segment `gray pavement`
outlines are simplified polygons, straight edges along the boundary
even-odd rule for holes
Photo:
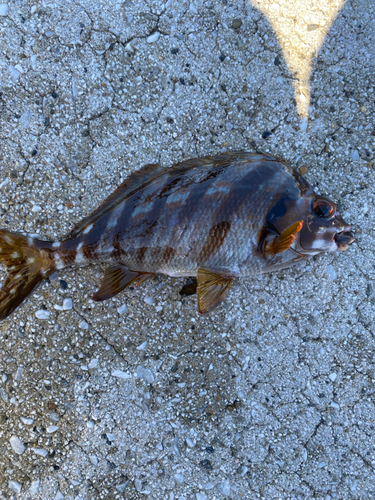
[[[50,277],[10,319],[0,325],[0,498],[57,500],[114,498],[183,500],[236,499],[370,499],[375,497],[375,385],[374,142],[375,4],[369,0],[347,1],[327,35],[312,70],[308,128],[298,115],[294,93],[295,78],[288,69],[275,33],[264,14],[244,0],[54,1],[10,1],[0,5],[0,226],[53,239],[63,238],[76,222],[93,210],[129,173],[152,161],[167,166],[184,159],[232,150],[260,150],[278,154],[298,167],[319,192],[339,201],[344,217],[356,228],[357,240],[344,254],[318,256],[302,266],[256,278],[237,280],[226,303],[207,317],[197,317],[195,297],[181,299],[178,292],[185,280],[160,276],[136,289],[128,289],[106,303],[94,304],[89,298],[99,285],[103,270],[98,266],[62,271]],[[309,2],[318,11],[321,5]]]

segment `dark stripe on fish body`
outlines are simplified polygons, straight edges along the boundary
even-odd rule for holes
[[[218,249],[222,246],[230,230],[230,223],[223,221],[216,225],[211,228],[208,233],[207,237],[199,254],[199,261],[203,264],[214,254],[216,253]]]
[[[136,257],[140,266],[142,266],[145,256],[146,253],[148,249],[147,247],[140,247],[142,248],[138,248],[137,251]]]
[[[162,255],[162,259],[166,266],[169,262],[170,262],[172,258],[176,256],[177,252],[177,251],[169,246],[166,246],[163,251]]]

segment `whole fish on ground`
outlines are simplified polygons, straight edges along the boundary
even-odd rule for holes
[[[110,298],[132,283],[137,285],[159,273],[177,277],[192,277],[179,293],[184,294],[198,293],[198,312],[202,315],[211,311],[225,300],[235,277],[248,276],[285,268],[319,253],[346,250],[354,239],[351,228],[341,217],[334,202],[315,193],[306,180],[283,159],[268,154],[232,152],[215,156],[189,160],[168,168],[150,164],[132,174],[89,216],[77,224],[65,240],[53,242],[46,241],[0,229],[0,262],[7,266],[8,275],[0,291],[0,319],[6,318],[19,306],[41,281],[57,270],[72,266],[84,266],[94,262],[108,262],[101,286],[91,299],[98,301]]]

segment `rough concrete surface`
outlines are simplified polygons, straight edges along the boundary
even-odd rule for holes
[[[6,499],[164,499],[168,500],[249,499],[370,499],[375,497],[375,378],[374,141],[375,4],[370,0],[349,0],[335,18],[315,61],[311,79],[311,99],[307,124],[298,117],[294,92],[295,76],[289,72],[275,33],[266,17],[246,0],[127,0],[21,1],[0,4],[0,189],[1,227],[54,239],[63,238],[75,223],[94,209],[131,172],[152,161],[167,166],[183,159],[231,150],[260,150],[278,154],[300,168],[319,192],[339,201],[344,218],[354,225],[357,239],[347,252],[316,257],[302,266],[256,278],[236,280],[228,300],[209,316],[197,317],[195,296],[181,299],[178,292],[185,280],[160,276],[138,288],[126,290],[108,302],[94,304],[89,298],[99,285],[103,270],[98,266],[60,271],[43,284],[11,318],[0,325],[0,497]],[[306,10],[306,30],[315,29]],[[309,2],[312,11],[320,9],[320,2]]]

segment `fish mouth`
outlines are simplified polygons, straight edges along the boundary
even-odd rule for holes
[[[334,236],[335,243],[337,244],[338,248],[337,250],[340,252],[347,250],[349,246],[355,239],[353,232],[352,232],[350,227],[346,228]]]

